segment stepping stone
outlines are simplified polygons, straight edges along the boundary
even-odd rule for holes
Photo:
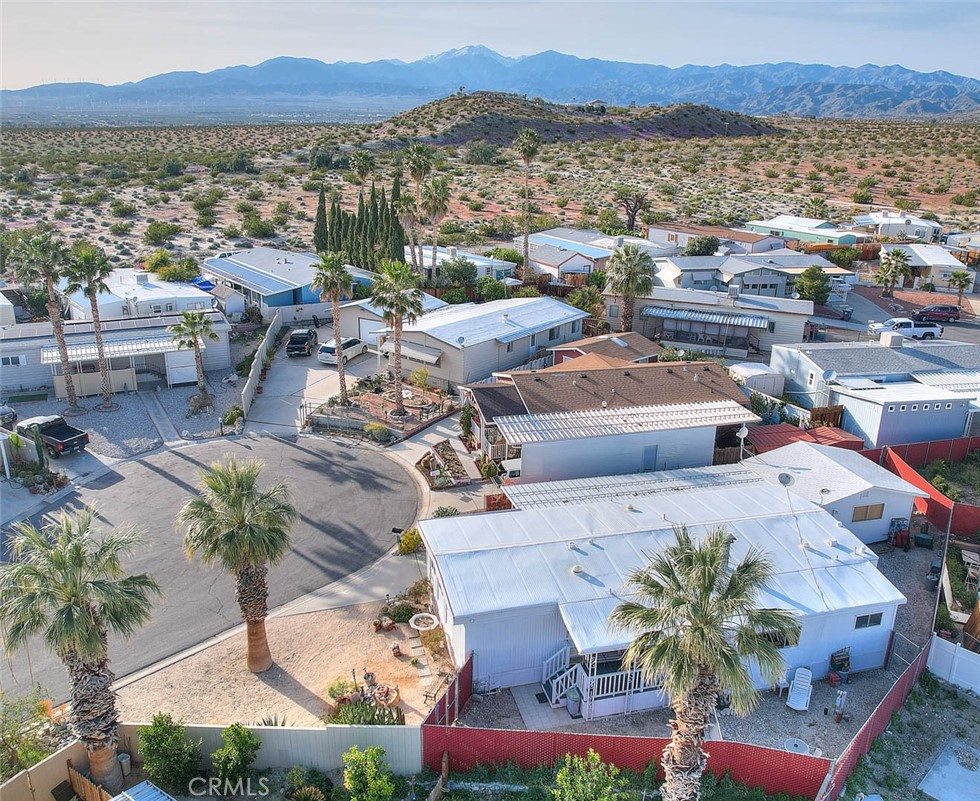
[[[411,653],[412,656],[421,657],[425,656],[425,649],[421,647],[413,647]]]
[[[427,665],[424,665],[419,668],[419,675],[423,677],[427,677],[431,676],[431,671]]]
[[[433,681],[432,677],[420,678],[420,685],[424,687],[429,687]]]

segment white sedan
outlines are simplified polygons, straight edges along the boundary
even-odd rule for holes
[[[367,353],[369,348],[368,344],[356,338],[350,337],[341,339],[341,353],[342,361],[346,364],[348,360],[362,354]],[[334,340],[329,341],[320,345],[317,352],[317,358],[321,363],[337,365],[337,357]]]

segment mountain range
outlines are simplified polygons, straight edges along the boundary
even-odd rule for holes
[[[504,56],[480,45],[456,49],[408,63],[396,60],[327,63],[309,58],[277,57],[253,66],[234,66],[203,73],[186,71],[164,73],[139,81],[110,86],[94,83],[52,83],[19,90],[0,90],[3,123],[39,125],[172,123],[201,122],[336,121],[378,119],[464,88],[523,94],[561,103],[586,103],[595,99],[614,105],[696,103],[753,115],[805,115],[860,118],[928,118],[947,115],[968,119],[980,115],[980,80],[943,71],[923,73],[895,65],[848,67],[793,63],[670,67],[586,58],[549,51],[517,58]]]

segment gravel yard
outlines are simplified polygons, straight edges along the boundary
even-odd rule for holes
[[[161,445],[162,441],[140,397],[134,394],[113,396],[113,401],[120,408],[107,412],[98,411],[101,398],[85,398],[79,400],[80,406],[87,411],[81,415],[68,418],[70,424],[87,432],[90,437],[89,449],[95,453],[112,458],[126,458],[155,449]],[[64,400],[50,400],[41,402],[20,403],[16,406],[20,421],[37,416],[62,414],[68,406]]]
[[[211,411],[203,411],[193,416],[188,416],[188,399],[197,394],[197,385],[176,387],[170,389],[162,388],[156,396],[167,413],[172,423],[182,437],[186,439],[201,439],[221,435],[221,422],[226,412],[241,401],[241,388],[245,380],[240,378],[237,386],[222,383],[224,378],[233,373],[232,369],[220,371],[213,371],[206,373],[209,392],[214,399],[214,405]]]

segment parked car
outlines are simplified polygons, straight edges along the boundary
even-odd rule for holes
[[[877,336],[886,331],[898,333],[909,338],[930,340],[941,337],[943,333],[943,328],[934,323],[917,322],[909,318],[892,318],[881,323],[870,323],[867,332],[873,336]]]
[[[286,355],[289,357],[300,355],[311,356],[318,342],[318,337],[316,331],[312,328],[304,328],[302,329],[296,329],[291,332],[286,347]]]
[[[7,405],[5,401],[0,401],[0,425],[9,429],[13,426],[17,419],[17,412],[12,406]]]
[[[916,311],[911,314],[911,318],[916,321],[928,321],[945,322],[956,321],[960,319],[961,309],[955,305],[941,305],[930,305]]]
[[[342,361],[346,364],[348,360],[362,354],[367,353],[369,348],[368,344],[356,338],[350,337],[346,337],[341,340],[341,349]],[[319,346],[318,353],[318,358],[320,362],[327,364],[337,364],[337,359],[334,340]]]
[[[29,440],[33,440],[35,427],[39,429],[42,441],[50,458],[57,460],[60,456],[84,450],[90,439],[87,433],[68,424],[63,417],[56,415],[29,418],[21,422],[17,427],[17,432]]]

